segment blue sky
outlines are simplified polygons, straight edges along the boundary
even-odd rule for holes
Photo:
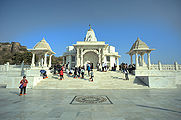
[[[76,43],[76,41],[83,41],[90,24],[94,30],[97,37],[98,41],[104,41],[108,44],[116,47],[116,51],[121,55],[120,62],[130,62],[130,57],[126,54],[138,37],[143,41],[151,48],[157,49],[151,53],[151,62],[156,64],[159,60],[164,64],[171,64],[175,61],[181,64],[181,24],[181,0],[0,0],[0,42],[9,42],[14,41],[19,42],[23,45],[27,46],[29,49],[31,48],[44,37],[50,45],[53,50],[57,53],[56,56],[61,56],[66,49],[66,47]]]

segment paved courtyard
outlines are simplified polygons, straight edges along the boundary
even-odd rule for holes
[[[93,90],[83,89],[76,90],[66,89],[67,90],[61,89],[50,89],[48,90],[44,89],[40,90],[36,89],[28,89],[27,96],[18,96],[19,89],[10,89],[0,88],[0,119],[3,120],[181,120],[181,89],[137,89],[103,90],[105,89],[100,90],[92,89]],[[103,96],[107,96],[113,104],[70,104],[75,97],[76,96],[91,96],[89,95]]]

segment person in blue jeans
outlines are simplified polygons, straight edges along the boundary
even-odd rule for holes
[[[90,75],[90,65],[89,63],[87,67],[88,73],[89,77]]]

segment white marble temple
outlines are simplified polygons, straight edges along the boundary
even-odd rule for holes
[[[64,64],[70,64],[70,67],[81,66],[82,66],[88,63],[88,62],[93,63],[94,69],[98,63],[101,65],[104,63],[106,63],[110,68],[114,66],[114,64],[116,64],[118,70],[119,63],[119,59],[117,59],[121,56],[117,54],[119,53],[117,52],[115,52],[115,47],[111,46],[110,46],[103,41],[97,41],[97,39],[95,35],[94,30],[93,30],[90,25],[90,29],[88,30],[85,38],[84,41],[77,41],[77,43],[72,46],[68,46],[65,53],[63,54]]]

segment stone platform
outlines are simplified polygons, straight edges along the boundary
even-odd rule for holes
[[[65,73],[64,74],[64,80],[60,80],[58,79],[58,75],[49,75],[49,78],[43,80],[36,86],[32,89],[148,89],[148,87],[143,84],[143,83],[136,79],[135,80],[135,76],[131,75],[129,75],[129,80],[125,80],[124,74],[119,71],[115,71],[101,72],[95,70],[94,73],[94,82],[90,82],[89,80],[89,76],[87,75],[87,71],[84,79],[74,78],[72,77],[74,76],[70,76]]]

